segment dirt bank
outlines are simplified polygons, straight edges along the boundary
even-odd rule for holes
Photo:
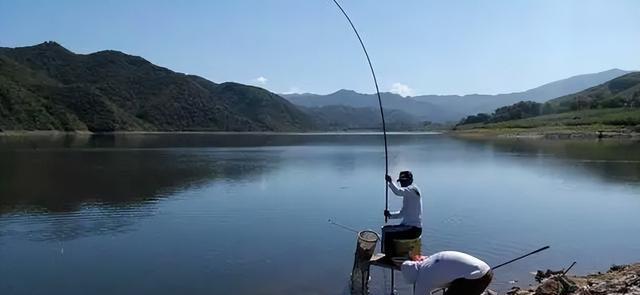
[[[621,266],[613,266],[610,270],[605,273],[600,273],[583,276],[575,276],[553,275],[545,279],[537,286],[527,289],[522,289],[515,287],[506,294],[511,295],[601,295],[608,294],[615,295],[619,294],[634,295],[640,295],[640,263]]]

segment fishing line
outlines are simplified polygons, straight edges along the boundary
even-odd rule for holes
[[[355,34],[361,46],[367,60],[373,79],[375,85],[376,93],[379,105],[380,112],[382,120],[382,125],[384,142],[385,160],[385,175],[388,175],[388,150],[387,141],[386,126],[379,88],[377,81],[376,75],[370,58],[366,48],[363,41],[358,32],[355,26],[346,12],[342,7],[337,1],[338,0],[333,0],[334,4],[338,7],[349,23]],[[385,179],[385,210],[388,210],[388,187]],[[385,225],[388,220],[387,216],[385,216]]]
[[[359,233],[359,231],[353,228],[336,222],[330,219],[328,219],[328,222],[333,225],[337,226],[341,228],[355,233]]]
[[[336,226],[346,230],[349,231],[356,233],[360,233],[361,231],[349,226],[336,222],[331,219],[328,219],[328,223],[329,223]],[[369,231],[370,231],[374,233],[380,238],[381,235],[377,232],[370,230],[366,230]]]

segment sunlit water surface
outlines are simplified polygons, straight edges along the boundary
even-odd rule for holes
[[[383,224],[384,194],[384,157],[381,135],[165,134],[140,134],[136,135],[0,137],[0,294],[345,294],[355,245],[355,234],[329,224],[328,218],[353,227],[378,229]],[[390,172],[411,169],[424,196],[423,252],[457,250],[471,253],[493,265],[548,244],[552,249],[497,270],[492,289],[507,290],[515,279],[521,287],[531,282],[531,270],[564,268],[575,260],[574,274],[606,270],[610,265],[640,261],[640,144],[634,142],[479,140],[462,140],[435,134],[395,134],[390,136]],[[389,274],[375,269],[371,281],[372,294],[387,293]],[[401,294],[411,293],[398,274],[398,288]],[[392,210],[400,205],[399,199],[390,199]]]

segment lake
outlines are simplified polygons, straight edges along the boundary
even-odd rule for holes
[[[384,223],[384,153],[380,134],[223,134],[189,133],[181,134],[139,134],[44,136],[0,136],[0,294],[345,294],[355,246],[355,234],[328,223],[328,218],[352,227],[378,229]],[[513,279],[523,287],[532,281],[531,270],[564,268],[575,261],[574,275],[607,270],[610,265],[640,261],[640,142],[622,141],[465,140],[436,134],[390,134],[389,139],[390,170],[394,177],[402,170],[412,170],[424,199],[423,251],[427,254],[443,250],[466,251],[494,265],[549,244],[551,249],[497,270],[491,289],[508,290]],[[374,268],[370,285],[373,294],[384,294],[389,274]],[[397,289],[405,295],[410,289],[397,274]],[[390,196],[390,209],[399,209],[401,199]]]

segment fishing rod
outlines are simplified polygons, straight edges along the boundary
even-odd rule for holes
[[[576,261],[574,261],[563,273],[563,275],[566,275],[576,263]]]
[[[373,79],[375,86],[380,112],[382,120],[382,126],[384,142],[385,162],[385,175],[388,175],[388,168],[389,164],[388,157],[388,149],[385,118],[382,104],[381,97],[377,80],[375,72],[370,58],[366,48],[363,41],[354,24],[346,12],[342,7],[336,0],[332,0],[346,18],[354,32],[361,46],[367,60]],[[385,210],[388,210],[388,188],[389,190],[385,179]],[[389,219],[385,214],[385,225]]]
[[[550,246],[546,246],[541,248],[526,254],[513,259],[506,262],[500,264],[490,268],[494,270],[501,267],[514,262],[521,259],[548,249],[550,248]]]
[[[386,126],[382,104],[381,97],[377,80],[373,66],[370,58],[363,41],[355,26],[346,12],[342,7],[337,1],[338,0],[333,0],[336,6],[338,7],[349,23],[355,34],[361,46],[366,58],[372,75],[373,81],[375,85],[376,93],[378,100],[382,122],[383,135],[384,141],[385,163],[385,178],[389,173],[389,169],[387,136],[386,131]],[[389,210],[388,209],[388,191],[389,189],[385,179],[384,186],[385,184],[385,211]],[[391,274],[391,292],[393,295],[394,283],[394,273],[392,269]],[[385,225],[389,219],[385,213],[384,220]],[[382,242],[381,245],[382,248]]]

